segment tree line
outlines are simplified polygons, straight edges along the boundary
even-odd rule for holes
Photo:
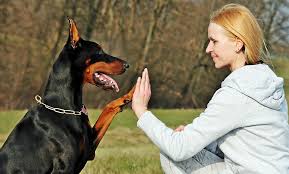
[[[66,42],[68,35],[68,25],[67,16],[73,18],[76,22],[83,39],[95,41],[100,44],[107,53],[120,57],[129,62],[130,68],[124,75],[112,77],[117,80],[121,90],[119,94],[115,94],[90,85],[84,86],[84,101],[88,107],[102,107],[111,100],[127,92],[135,83],[138,76],[144,67],[148,67],[151,79],[152,91],[151,107],[180,108],[191,108],[204,107],[228,72],[215,69],[209,56],[205,54],[205,50],[207,42],[207,28],[211,12],[228,3],[238,3],[247,6],[254,14],[262,27],[268,48],[272,56],[289,55],[288,46],[289,20],[288,16],[289,2],[285,0],[185,0],[152,0],[148,1],[134,0],[20,0],[11,1],[4,0],[0,2],[0,76],[2,80],[0,86],[0,109],[20,109],[29,107],[33,103],[33,99],[36,94],[42,94],[48,75],[55,60]]]

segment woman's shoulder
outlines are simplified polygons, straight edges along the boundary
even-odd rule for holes
[[[276,76],[276,75],[267,64],[258,64],[256,65],[247,65],[240,68],[234,71],[226,77],[224,81],[222,83],[222,87],[225,86],[229,86],[239,88],[248,88],[246,87],[253,88],[258,88],[265,85],[265,86],[272,82],[276,81],[280,81],[284,82],[282,78]]]
[[[268,65],[264,64],[260,64],[256,65],[247,65],[232,72],[222,83],[222,88],[231,88],[236,90],[245,96],[249,97],[262,104],[268,107],[276,109],[280,108],[280,104],[284,101],[285,97],[283,86],[284,82],[283,78],[277,77],[275,73],[270,69]]]
[[[267,64],[263,63],[264,64],[247,65],[241,67],[237,69],[227,76],[229,77],[233,77],[244,76],[244,75],[246,76],[250,74],[252,76],[253,75],[260,75],[264,76],[264,75],[276,76],[276,75],[272,70]],[[253,74],[250,73],[255,73]]]

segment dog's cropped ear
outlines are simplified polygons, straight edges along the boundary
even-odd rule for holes
[[[77,46],[77,42],[78,42],[80,38],[78,30],[76,24],[72,19],[68,18],[69,22],[69,41],[73,49],[74,47],[74,50]]]

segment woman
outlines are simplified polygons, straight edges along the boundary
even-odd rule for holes
[[[217,90],[204,111],[200,116],[194,119],[192,123],[185,126],[181,126],[174,130],[167,127],[150,112],[147,107],[151,94],[148,71],[144,70],[142,78],[138,78],[132,104],[132,108],[139,120],[137,124],[161,151],[161,164],[165,173],[184,173],[229,174],[237,173],[242,174],[289,174],[289,139],[288,110],[283,87],[283,78],[277,77],[274,73],[260,58],[264,41],[261,29],[252,13],[244,6],[236,4],[230,4],[221,8],[212,15],[208,29],[209,43],[205,51],[212,57],[216,68],[229,68],[231,72],[222,83],[221,88]]]

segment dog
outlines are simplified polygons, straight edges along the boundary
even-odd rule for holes
[[[83,40],[80,36],[76,24],[72,19],[68,19],[69,23],[69,35],[68,40],[55,63],[48,79],[47,85],[44,92],[43,98],[36,96],[38,105],[31,108],[13,130],[0,150],[0,174],[36,174],[61,173],[66,174],[79,173],[84,167],[88,160],[94,160],[95,151],[98,145],[116,114],[121,111],[124,106],[131,102],[134,89],[133,87],[126,95],[113,101],[106,105],[94,126],[91,126],[82,100],[82,88],[85,83],[89,83],[107,90],[119,91],[118,83],[108,75],[119,75],[125,72],[129,66],[127,62],[113,56],[106,54],[98,44],[94,42]]]

